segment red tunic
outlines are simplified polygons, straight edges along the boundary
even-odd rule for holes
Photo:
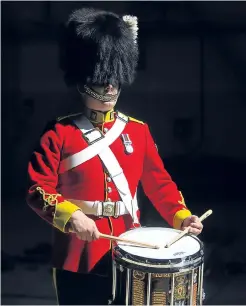
[[[119,201],[120,197],[113,182],[110,180],[98,156],[64,173],[59,174],[59,165],[62,160],[80,151],[88,146],[80,131],[73,123],[72,116],[57,120],[46,129],[41,138],[39,147],[34,151],[28,166],[28,171],[30,182],[27,198],[27,202],[36,213],[54,227],[53,267],[75,272],[93,273],[95,267],[112,246],[109,240],[101,239],[89,243],[79,240],[74,233],[69,233],[66,226],[73,212],[80,208],[66,199],[71,199],[93,201],[105,201],[109,199],[113,201]],[[123,132],[130,135],[134,152],[126,155],[123,140],[119,137],[110,147],[120,164],[128,181],[130,190],[133,197],[140,181],[146,194],[160,214],[172,227],[179,229],[183,220],[192,214],[186,207],[181,193],[165,169],[149,130],[148,125],[131,117]],[[129,214],[117,218],[111,217],[98,218],[93,217],[100,232],[117,236],[131,228],[133,223]],[[105,115],[104,122],[100,124],[92,121],[92,123],[104,132],[112,127],[116,117],[112,111]]]

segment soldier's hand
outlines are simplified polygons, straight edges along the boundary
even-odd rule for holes
[[[192,215],[184,220],[181,227],[181,230],[185,230],[189,225],[190,227],[189,233],[196,234],[194,235],[198,235],[202,232],[203,226],[198,217],[194,215]]]
[[[89,242],[100,238],[100,234],[98,230],[94,221],[85,215],[82,211],[78,210],[77,209],[72,215],[70,219],[71,228],[73,232],[75,232],[78,238],[82,240],[89,241]]]

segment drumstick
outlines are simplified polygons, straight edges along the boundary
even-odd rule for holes
[[[165,245],[165,248],[168,248],[174,243],[180,239],[189,232],[189,231],[191,227],[190,226],[188,227],[183,231],[173,238],[170,242]],[[211,209],[206,212],[199,218],[200,222],[201,222],[205,219],[212,214],[212,210]]]
[[[100,233],[100,238],[102,238],[118,241],[129,243],[137,246],[140,246],[153,249],[159,249],[159,246],[157,245],[149,244],[140,242],[133,240],[129,240],[125,238],[122,238],[114,236],[103,234]]]
[[[100,238],[103,238],[111,240],[124,242],[132,244],[135,246],[141,246],[147,248],[155,249],[159,249],[160,247],[158,245],[154,245],[140,242],[134,240],[130,240],[123,238],[118,237],[104,234],[100,233]],[[71,229],[69,229],[70,234],[75,232]]]

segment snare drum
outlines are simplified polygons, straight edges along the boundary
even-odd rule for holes
[[[168,248],[163,246],[181,231],[167,228],[149,227],[151,228],[137,228],[124,233],[120,236],[130,240],[135,240],[140,242],[151,243],[155,245],[164,245],[159,249],[152,249],[133,246],[119,242],[113,247],[113,284],[112,292],[113,296],[112,303],[120,305],[201,305],[204,299],[203,288],[203,246],[200,240],[196,237],[191,235],[183,237]]]

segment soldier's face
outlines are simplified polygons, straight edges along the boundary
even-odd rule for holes
[[[118,98],[118,87],[114,87],[111,85],[107,85],[109,86],[90,86],[91,89],[97,93],[101,95],[111,96],[115,96],[112,100],[108,102],[104,102],[96,99],[86,94],[85,95],[85,104],[88,108],[100,111],[105,112],[112,110],[115,106],[117,102]]]

